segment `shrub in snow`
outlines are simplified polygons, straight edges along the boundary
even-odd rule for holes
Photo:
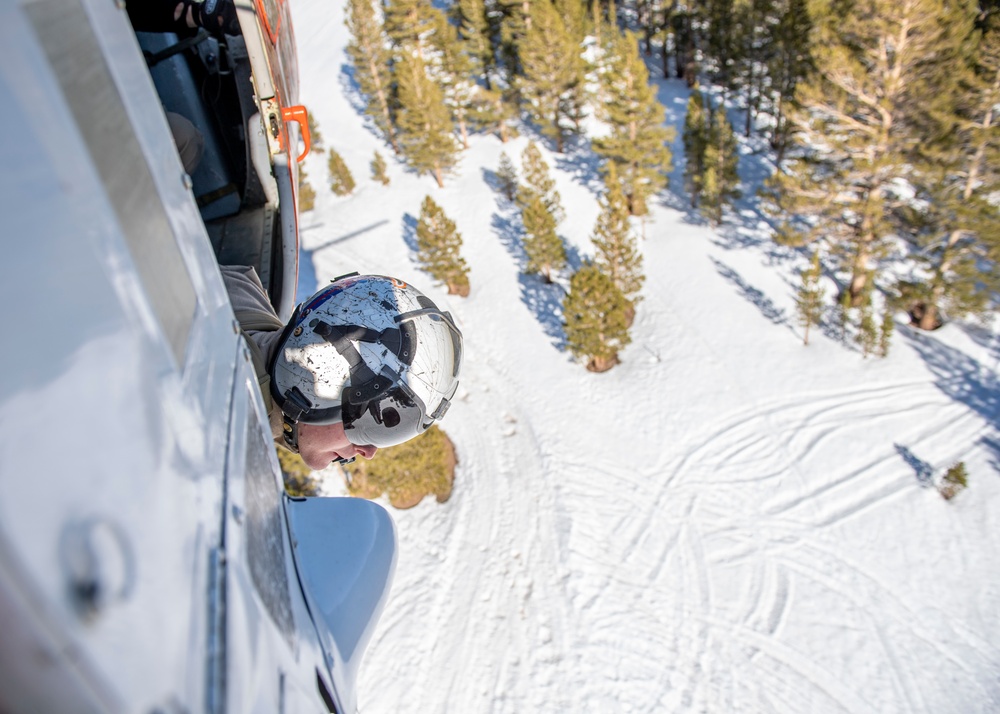
[[[968,476],[964,462],[960,461],[948,469],[942,479],[938,489],[944,499],[950,500],[967,487],[967,482]]]

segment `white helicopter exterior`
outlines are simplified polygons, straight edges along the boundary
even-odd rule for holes
[[[138,41],[122,4],[109,0],[0,0],[0,85],[7,109],[0,116],[0,204],[7,255],[0,291],[10,315],[0,368],[0,713],[58,712],[224,713],[333,711],[356,712],[355,678],[364,650],[389,591],[397,553],[395,527],[385,509],[359,499],[291,498],[285,494],[256,378],[219,274],[218,226],[250,209],[275,239],[259,254],[271,262],[273,299],[283,315],[293,308],[295,255],[287,241],[296,239],[294,133],[284,123],[294,118],[295,84],[278,75],[294,71],[294,48],[284,3],[273,0],[240,3],[239,18],[252,76],[254,111],[246,121],[247,162],[262,185],[252,206],[247,188],[235,214],[209,216],[196,200],[199,182],[184,173],[164,115],[165,91],[151,76]]]

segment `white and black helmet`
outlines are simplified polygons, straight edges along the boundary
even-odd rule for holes
[[[385,447],[399,444],[425,431],[445,414],[456,391],[463,352],[462,337],[449,313],[443,312],[425,295],[402,281],[383,276],[353,274],[338,278],[296,308],[270,369],[272,398],[284,414],[286,442],[297,448],[297,423],[321,425],[342,421],[348,438],[353,444]]]

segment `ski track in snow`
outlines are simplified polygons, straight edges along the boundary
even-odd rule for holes
[[[394,514],[400,537],[400,558],[392,593],[360,671],[362,714],[442,714],[732,712],[968,713],[1000,711],[1000,586],[998,453],[996,351],[948,330],[897,341],[889,360],[867,360],[819,333],[808,349],[794,343],[793,269],[776,266],[765,242],[716,242],[713,232],[666,206],[657,206],[641,243],[648,280],[623,364],[603,375],[589,374],[560,349],[559,287],[520,276],[523,259],[515,212],[485,180],[503,150],[518,164],[529,135],[505,145],[478,136],[443,190],[391,160],[389,188],[368,181],[367,166],[375,149],[391,158],[345,92],[342,8],[317,0],[294,0],[304,100],[356,175],[356,195],[339,200],[324,190],[325,158],[309,157],[308,172],[319,196],[305,241],[321,280],[354,269],[409,276],[460,321],[467,350],[460,391],[443,425],[459,451],[453,497]],[[468,299],[451,298],[419,272],[405,237],[425,195],[432,195],[462,231],[473,291]],[[597,206],[589,184],[553,170],[568,216],[559,229],[571,249],[586,257]],[[953,503],[945,504],[915,468],[937,471],[964,458],[975,483]],[[682,117],[688,90],[675,81],[659,83],[669,116]],[[566,164],[541,143],[550,166]]]

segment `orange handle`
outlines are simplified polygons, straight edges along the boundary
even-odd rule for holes
[[[304,150],[302,154],[297,157],[297,162],[302,162],[309,153],[311,149],[311,138],[308,125],[308,118],[307,109],[302,105],[297,105],[282,109],[282,117],[285,122],[289,122],[293,121],[298,123],[304,144]]]

